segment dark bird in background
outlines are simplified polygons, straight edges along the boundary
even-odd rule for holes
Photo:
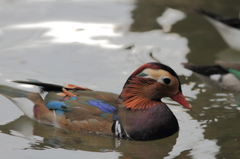
[[[220,34],[224,40],[229,46],[231,48],[237,51],[240,51],[240,21],[239,17],[232,17],[220,15],[203,9],[195,9],[196,12],[204,16],[217,30]]]
[[[216,89],[221,90],[232,91],[239,92],[240,90],[240,63],[235,63],[218,61],[217,64],[213,65],[201,65],[190,63],[183,63],[184,67],[192,71],[202,80],[209,86]]]

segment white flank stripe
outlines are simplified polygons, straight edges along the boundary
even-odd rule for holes
[[[116,121],[115,126],[115,134],[117,137],[118,133],[118,121]]]
[[[119,124],[118,123],[117,128],[120,135],[121,135],[121,125]]]

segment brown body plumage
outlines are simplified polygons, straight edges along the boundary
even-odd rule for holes
[[[118,137],[139,140],[151,140],[158,139],[172,135],[179,130],[177,119],[168,107],[160,99],[164,97],[170,97],[184,106],[190,109],[193,108],[186,100],[182,93],[180,82],[175,72],[168,66],[158,63],[147,63],[136,70],[127,80],[120,95],[106,92],[94,91],[90,89],[72,85],[61,86],[33,81],[14,81],[18,83],[35,85],[39,87],[39,93],[33,93],[5,86],[0,86],[0,93],[7,97],[18,105],[23,112],[29,117],[40,122],[53,125],[60,128],[83,133],[92,133],[110,135],[114,135]],[[19,102],[19,98],[27,99],[28,109]]]

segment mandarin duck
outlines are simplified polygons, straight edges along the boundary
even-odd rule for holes
[[[240,90],[240,63],[218,61],[217,64],[213,65],[201,65],[190,63],[183,63],[184,67],[192,71],[202,80],[209,86],[215,89],[220,90],[230,91],[239,92]]]
[[[179,129],[178,121],[166,104],[160,100],[164,97],[169,97],[190,110],[192,107],[183,96],[179,79],[174,70],[163,64],[155,62],[151,62],[141,66],[130,75],[123,87],[122,91],[119,95],[112,93],[99,91],[95,91],[90,89],[68,84],[63,86],[53,84],[43,83],[39,81],[12,81],[17,83],[33,85],[37,87],[38,93],[30,92],[2,85],[0,87],[0,94],[8,98],[22,110],[26,116],[39,122],[55,126],[56,127],[82,133],[91,133],[116,136],[116,137],[135,140],[152,140],[159,139],[170,136],[177,132]]]
[[[228,45],[231,48],[235,50],[240,51],[240,42],[239,44],[240,38],[240,19],[238,18],[231,17],[219,15],[205,10],[203,9],[196,9],[195,11],[199,13],[205,17],[217,30],[220,34],[224,40]]]

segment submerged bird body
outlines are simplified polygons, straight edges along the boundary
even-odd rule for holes
[[[235,50],[240,51],[240,42],[239,44],[240,38],[240,19],[238,18],[231,17],[219,15],[202,9],[196,9],[196,11],[204,16],[217,30],[220,34],[224,40],[231,48]]]
[[[34,85],[38,87],[39,93],[29,92],[7,86],[0,86],[0,93],[8,98],[12,101],[29,117],[40,122],[73,131],[85,133],[94,133],[99,134],[114,135],[118,137],[137,140],[152,140],[167,137],[177,132],[179,128],[178,123],[176,118],[169,108],[161,100],[162,97],[170,97],[182,105],[190,109],[191,109],[191,105],[185,99],[181,92],[180,82],[175,72],[169,67],[159,63],[147,63],[136,70],[127,80],[120,95],[106,92],[96,91],[73,85],[62,86],[44,83],[36,81],[13,81],[18,83]]]
[[[236,63],[221,62],[217,62],[219,63],[215,65],[201,65],[190,63],[183,63],[184,67],[192,71],[209,86],[216,89],[221,90],[232,91],[239,92],[240,90],[240,64]]]

